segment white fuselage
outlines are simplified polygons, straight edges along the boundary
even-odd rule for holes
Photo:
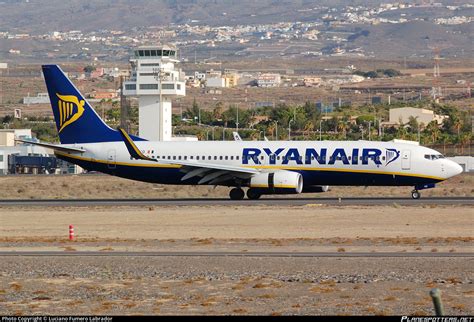
[[[108,172],[119,176],[133,177],[126,174],[126,167],[133,167],[134,172],[149,168],[166,169],[179,169],[181,165],[173,165],[172,161],[200,164],[227,165],[257,169],[263,172],[286,170],[306,173],[304,185],[371,185],[386,185],[409,185],[427,182],[439,182],[460,173],[462,169],[458,164],[444,158],[437,151],[414,144],[391,142],[361,141],[209,141],[187,142],[160,142],[140,141],[135,143],[144,155],[158,160],[158,162],[131,159],[124,142],[111,142],[67,145],[71,147],[83,148],[87,151],[79,155],[65,155],[82,162],[74,162],[90,170],[94,170],[93,164],[107,165]],[[182,184],[179,175],[175,178],[158,178],[168,174],[156,172],[157,177],[145,181]],[[384,180],[372,179],[379,176],[384,175]],[[419,182],[415,180],[411,183],[410,178],[424,179]],[[388,178],[403,178],[402,182]],[[366,176],[365,180],[360,179],[362,174]],[[352,179],[351,175],[359,175]],[[61,157],[65,154],[57,154]]]

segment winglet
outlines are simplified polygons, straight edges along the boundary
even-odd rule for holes
[[[125,130],[121,128],[118,128],[119,133],[120,133],[127,148],[130,154],[133,158],[138,159],[150,161],[157,161],[156,159],[150,158],[146,156],[140,151],[131,138]]]

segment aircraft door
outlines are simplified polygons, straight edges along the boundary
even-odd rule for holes
[[[401,162],[402,166],[402,170],[410,170],[411,166],[411,151],[407,150],[403,150],[405,151],[402,151],[402,158]]]
[[[107,165],[109,169],[115,169],[116,167],[116,150],[114,149],[110,149],[112,150],[108,150],[107,157]]]

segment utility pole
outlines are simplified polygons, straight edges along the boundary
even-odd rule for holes
[[[319,129],[320,127],[319,132],[319,140],[322,141],[322,118],[319,123],[320,123],[320,126]]]
[[[288,128],[288,139],[290,142],[291,138],[291,122],[292,122],[295,120],[293,119],[289,121]]]
[[[239,129],[239,109],[237,105],[236,118],[236,130],[238,133]]]
[[[275,126],[276,124],[275,129],[275,140],[278,140],[278,121],[275,121]]]

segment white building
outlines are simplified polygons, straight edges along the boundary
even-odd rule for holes
[[[50,102],[49,96],[48,93],[38,93],[37,96],[31,96],[23,97],[23,104],[27,105],[34,104],[49,104]]]
[[[257,86],[260,87],[276,87],[280,86],[281,82],[281,78],[280,74],[272,73],[267,73],[265,74],[260,74],[257,79]]]
[[[423,123],[426,127],[430,122],[435,121],[439,124],[442,124],[444,120],[448,117],[444,115],[437,115],[431,110],[418,108],[408,107],[404,107],[402,108],[398,108],[390,109],[389,114],[389,124],[404,124],[408,123],[411,117],[415,117],[418,123],[419,124]]]
[[[179,62],[177,58],[177,50],[168,46],[144,46],[134,50],[134,56],[130,61],[132,68],[130,79],[126,80],[124,84],[123,92],[125,96],[134,96],[138,97],[139,107],[139,135],[144,138],[155,141],[168,141],[172,140],[172,105],[171,101],[173,97],[181,96],[185,96],[185,77],[183,72],[175,68],[174,64]]]
[[[206,86],[209,87],[215,87],[219,88],[226,87],[226,82],[225,78],[221,77],[210,77],[206,78]]]

